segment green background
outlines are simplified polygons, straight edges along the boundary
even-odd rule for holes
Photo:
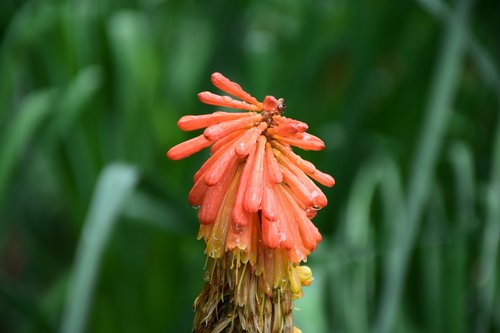
[[[196,93],[206,90],[217,91],[210,83],[210,73],[220,71],[261,100],[268,94],[285,98],[288,116],[309,123],[309,132],[325,139],[325,151],[299,153],[336,178],[337,186],[324,189],[330,203],[314,220],[325,238],[308,262],[317,278],[297,304],[296,323],[306,333],[339,332],[500,332],[500,36],[500,3],[496,1],[289,0],[235,1],[112,0],[108,1],[0,1],[0,332],[107,332],[189,332],[193,316],[191,305],[203,283],[204,244],[196,239],[198,222],[186,199],[194,173],[208,156],[207,151],[175,163],[164,156],[170,147],[195,135],[180,131],[175,124],[181,115],[210,113],[216,109],[198,102]]]

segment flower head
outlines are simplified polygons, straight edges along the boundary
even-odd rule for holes
[[[292,332],[291,300],[302,295],[301,287],[311,284],[313,278],[309,267],[299,265],[314,250],[322,237],[315,225],[311,221],[317,211],[327,204],[327,198],[313,180],[323,185],[331,187],[335,184],[333,177],[320,171],[310,162],[303,159],[294,152],[292,147],[308,150],[322,150],[325,146],[322,140],[306,132],[308,128],[307,124],[284,116],[285,104],[283,99],[267,95],[262,103],[246,92],[242,88],[219,73],[213,73],[210,79],[215,86],[238,99],[206,92],[198,94],[200,101],[207,104],[248,111],[244,112],[217,111],[211,114],[183,116],[178,122],[179,129],[186,131],[204,129],[202,134],[175,146],[166,153],[172,161],[185,158],[209,146],[211,155],[194,176],[194,184],[188,198],[190,205],[199,208],[198,217],[201,224],[199,234],[206,241],[206,253],[210,259],[208,284],[195,303],[197,314],[195,321],[195,331],[235,323],[230,310],[222,318],[216,309],[224,299],[225,289],[231,289],[231,306],[243,306],[240,328],[255,327],[258,332],[268,326],[286,328],[284,332]],[[265,298],[259,306],[255,304],[254,295],[249,295],[251,290]],[[254,317],[255,324],[246,321]],[[244,316],[247,312],[255,315]],[[264,307],[267,312],[262,314]],[[219,306],[228,309],[226,305]]]
[[[239,86],[218,72],[211,75],[212,83],[220,89],[240,99],[236,100],[228,96],[220,96],[207,91],[198,94],[199,100],[207,104],[249,111],[240,113],[219,111],[205,115],[182,117],[177,124],[181,130],[190,131],[204,128],[203,134],[177,145],[167,151],[167,156],[174,160],[181,159],[210,146],[211,156],[195,175],[193,187],[189,195],[190,205],[199,208],[198,216],[202,226],[200,233],[207,242],[207,254],[215,258],[225,251],[236,247],[248,252],[249,259],[256,260],[257,254],[252,243],[252,233],[257,233],[253,242],[262,241],[269,249],[285,249],[291,262],[298,263],[306,258],[321,239],[321,235],[311,221],[317,210],[328,204],[325,195],[311,179],[326,186],[333,186],[335,182],[332,177],[316,169],[314,165],[295,154],[291,146],[307,150],[321,150],[325,147],[323,141],[307,132],[308,124],[283,116],[285,104],[283,99],[267,95],[262,103],[258,101]]]

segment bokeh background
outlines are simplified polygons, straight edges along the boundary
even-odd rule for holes
[[[325,190],[330,204],[314,218],[325,239],[308,261],[317,279],[297,304],[296,322],[306,332],[500,332],[500,5],[499,1],[285,0],[247,1],[185,1],[149,0],[67,1],[57,0],[33,1],[1,0],[0,7],[0,332],[122,333],[151,332],[189,332],[193,316],[191,304],[203,285],[204,244],[196,240],[197,228],[196,212],[186,202],[194,173],[207,156],[206,152],[175,163],[164,157],[168,148],[194,135],[180,131],[175,125],[180,115],[209,113],[215,108],[199,103],[195,94],[212,88],[209,74],[219,70],[261,100],[267,94],[286,98],[286,115],[309,123],[310,132],[326,140],[325,151],[300,153],[337,179],[337,186]]]

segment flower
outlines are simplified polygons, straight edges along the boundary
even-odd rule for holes
[[[250,304],[248,295],[243,298],[240,286],[254,285],[257,293],[272,298],[278,293],[285,296],[280,313],[291,313],[291,299],[302,296],[301,286],[312,283],[312,274],[308,267],[299,265],[316,247],[322,236],[311,220],[318,210],[327,205],[327,198],[312,179],[323,185],[331,187],[335,184],[333,177],[320,171],[310,162],[303,159],[294,152],[292,147],[308,150],[322,150],[325,146],[322,140],[306,132],[308,128],[307,124],[284,116],[285,104],[283,99],[267,95],[262,103],[220,73],[212,73],[211,80],[215,86],[241,100],[206,92],[198,94],[200,101],[207,104],[248,111],[244,112],[217,111],[211,114],[183,116],[178,122],[179,129],[186,131],[204,129],[202,134],[172,147],[167,153],[167,157],[173,160],[183,159],[209,146],[211,155],[196,174],[188,199],[192,206],[198,208],[198,218],[201,224],[199,234],[206,241],[206,253],[211,260],[209,270],[211,274],[207,291],[202,292],[194,305],[202,314],[194,321],[207,328],[219,301],[218,297],[210,294],[210,289],[224,290],[226,283],[223,272],[229,268],[228,276],[236,274],[233,301],[242,306]],[[293,327],[285,316],[277,325]],[[221,324],[218,320],[213,325]]]
[[[241,101],[207,92],[201,92],[198,96],[203,103],[251,111],[242,113],[217,111],[211,114],[195,116],[184,116],[177,122],[180,129],[190,131],[205,128],[202,134],[192,139],[176,145],[166,153],[169,158],[175,160],[181,159],[210,146],[212,155],[194,176],[194,185],[189,195],[189,201],[192,206],[199,207],[198,217],[202,225],[200,233],[207,243],[207,255],[217,257],[222,253],[235,247],[249,252],[250,259],[257,255],[252,247],[252,232],[260,228],[263,244],[272,249],[285,249],[290,260],[295,263],[305,260],[308,254],[314,250],[321,239],[321,235],[310,219],[315,216],[316,211],[327,204],[327,198],[310,178],[326,186],[333,186],[335,182],[332,177],[316,169],[314,165],[293,153],[292,146],[308,150],[321,150],[326,146],[319,138],[307,133],[308,124],[282,116],[285,106],[283,99],[267,96],[262,104],[247,93],[242,88],[219,73],[214,73],[211,77],[214,86],[243,100]]]

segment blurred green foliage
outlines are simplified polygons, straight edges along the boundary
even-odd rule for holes
[[[197,102],[196,92],[213,89],[208,78],[211,72],[222,72],[261,100],[267,93],[286,100],[288,116],[307,122],[311,132],[323,138],[328,146],[322,153],[300,153],[337,179],[334,189],[324,189],[331,203],[314,218],[325,238],[309,262],[317,279],[297,304],[296,321],[304,332],[500,332],[500,73],[500,4],[496,1],[379,1],[316,0],[217,1],[115,0],[97,2],[60,0],[30,1],[2,0],[0,10],[0,332],[189,332],[193,315],[190,308],[203,283],[203,243],[196,240],[198,222],[186,199],[194,174],[208,153],[172,163],[163,154],[169,147],[192,136],[177,129],[176,122],[181,115],[209,113],[215,109]]]

